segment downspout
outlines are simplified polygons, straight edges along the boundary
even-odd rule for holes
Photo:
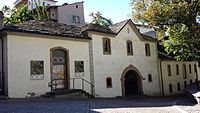
[[[161,81],[162,94],[163,97],[164,95],[164,85],[163,80],[162,67],[162,61],[164,60],[160,60],[160,69]]]

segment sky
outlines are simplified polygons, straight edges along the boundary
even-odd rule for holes
[[[88,15],[92,12],[96,12],[98,11],[102,13],[102,16],[112,20],[113,23],[115,23],[128,19],[132,18],[131,17],[131,13],[132,11],[130,5],[130,0],[57,0],[57,5],[60,5],[64,3],[72,3],[77,2],[84,1],[84,10],[85,18],[86,22],[91,22],[92,18]],[[7,5],[11,7],[12,8],[15,0],[0,0],[0,9],[5,5]]]

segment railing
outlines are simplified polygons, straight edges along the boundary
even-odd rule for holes
[[[85,85],[89,85],[91,89],[91,93],[93,93],[94,87],[94,85],[88,81],[82,78],[71,78],[67,80],[70,81],[70,86],[72,84],[72,87],[70,88],[75,89],[80,89],[80,87],[77,88],[75,82],[77,80],[81,81],[80,80],[82,81],[78,83],[81,83],[78,85],[81,85],[81,89],[84,90],[85,90]],[[48,84],[49,87],[51,87],[51,92],[55,91],[57,89],[64,89],[65,87],[65,85],[66,79],[61,78],[59,79],[52,79]],[[72,83],[71,82],[72,80]]]

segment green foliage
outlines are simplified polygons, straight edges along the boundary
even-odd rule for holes
[[[4,24],[9,25],[11,25],[26,22],[24,21],[34,20],[38,20],[49,19],[48,12],[46,11],[47,7],[45,6],[40,6],[37,4],[35,4],[35,7],[37,7],[33,10],[29,10],[27,5],[22,5],[17,8],[12,10],[8,9],[6,8],[8,7],[3,7],[5,10],[2,9],[3,12],[4,10],[4,14],[6,12],[12,15],[9,16],[11,17],[5,17],[4,20]]]
[[[146,23],[151,27],[155,27],[160,40],[164,43],[165,49],[168,53],[169,54],[174,56],[178,60],[190,60],[198,58],[199,62],[200,61],[199,57],[200,45],[200,27],[198,22],[197,24],[197,18],[200,14],[200,0],[188,0],[132,0],[133,12],[133,16],[135,21],[137,22],[141,22]],[[168,40],[162,40],[165,35],[169,36]]]
[[[91,13],[90,16],[93,17],[92,22],[90,23],[97,24],[104,26],[108,26],[112,25],[112,23],[111,19],[108,19],[102,16],[103,15],[99,12],[95,12],[97,13]]]

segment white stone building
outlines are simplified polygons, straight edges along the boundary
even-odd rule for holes
[[[26,5],[28,5],[28,9],[31,10],[33,10],[36,6],[36,4],[40,6],[55,6],[57,2],[58,1],[52,0],[16,0],[14,3],[14,7],[18,7],[23,4]]]
[[[31,21],[13,26],[5,26],[0,31],[0,91],[5,95],[11,98],[23,98],[33,94],[37,96],[43,95],[47,92],[52,92],[56,89],[82,89],[98,97],[111,97],[122,96],[145,95],[155,96],[166,95],[171,95],[182,94],[184,89],[184,84],[188,84],[195,81],[196,77],[196,74],[199,75],[199,69],[194,72],[195,62],[178,62],[161,51],[157,47],[158,42],[154,37],[146,36],[149,34],[142,31],[142,34],[134,24],[131,20],[127,20],[108,27],[91,24],[81,27],[56,23],[52,21]]]

